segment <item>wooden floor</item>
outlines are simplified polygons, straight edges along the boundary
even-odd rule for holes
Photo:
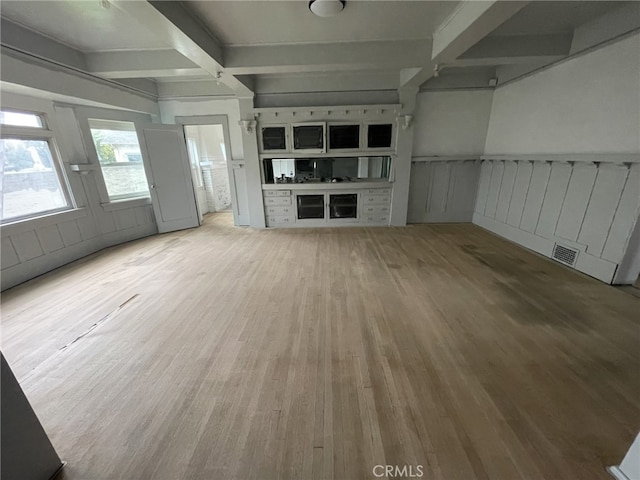
[[[640,426],[640,300],[508,243],[473,225],[429,225],[398,228],[290,229],[260,231],[232,227],[228,213],[210,217],[200,229],[156,236],[105,251],[6,292],[2,296],[2,348],[61,457],[69,462],[63,478],[76,480],[281,479],[373,479],[375,465],[422,467],[425,479],[575,480],[609,479],[603,467],[619,463]]]

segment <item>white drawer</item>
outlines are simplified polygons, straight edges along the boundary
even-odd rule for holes
[[[293,216],[278,216],[266,215],[266,226],[285,226],[293,224],[295,220]]]
[[[291,191],[289,190],[277,190],[277,196],[289,196],[291,195]]]
[[[266,206],[284,206],[291,205],[291,198],[290,196],[288,197],[266,197],[264,200]]]
[[[263,193],[265,197],[277,196],[278,192],[277,190],[264,190]]]
[[[368,204],[389,204],[390,200],[390,196],[388,195],[379,195],[367,194],[363,196],[363,202],[365,205]]]
[[[363,219],[364,223],[369,224],[388,224],[389,219],[388,215],[377,215],[373,214],[375,215],[365,215]]]
[[[294,214],[294,206],[267,206],[265,209],[266,214],[269,216],[280,215],[288,216]]]
[[[391,189],[387,188],[381,188],[379,189],[369,189],[365,190],[364,194],[373,194],[388,195],[391,193]]]
[[[388,205],[378,205],[374,204],[372,205],[366,205],[363,207],[363,211],[365,215],[378,214],[388,214],[390,210],[390,206]]]

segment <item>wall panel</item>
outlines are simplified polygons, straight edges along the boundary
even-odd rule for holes
[[[552,168],[546,190],[535,233],[546,238],[553,236],[557,225],[560,213],[560,209],[563,203],[572,172],[571,166],[563,162],[554,162]]]
[[[58,230],[57,225],[51,225],[38,229],[37,234],[44,249],[48,253],[64,248],[65,245],[60,234]]]
[[[492,174],[493,162],[482,162],[480,177],[478,185],[478,193],[474,211],[484,215],[489,189],[490,182]]]
[[[600,256],[612,224],[629,171],[626,167],[618,165],[602,165],[598,170],[596,179],[578,238],[578,242],[586,245],[589,253]]]
[[[521,222],[525,204],[530,185],[533,167],[531,162],[524,161],[526,162],[517,162],[517,171],[513,188],[513,194],[511,197],[509,209],[507,217],[507,224],[518,227]]]
[[[515,178],[517,171],[517,162],[504,162],[504,171],[497,203],[495,219],[501,222],[505,223],[507,218],[508,213],[514,186]]]
[[[21,262],[25,262],[44,255],[44,252],[37,237],[35,230],[29,230],[15,235],[12,239],[13,244]]]
[[[408,223],[470,222],[472,219],[480,170],[480,163],[473,160],[454,160],[444,161],[413,161],[412,166],[407,219]]]
[[[551,171],[551,165],[546,162],[534,162],[531,178],[524,205],[520,228],[528,232],[533,233],[536,229],[544,200]]]
[[[640,163],[621,165],[606,163],[553,161],[532,161],[519,159],[512,162],[497,160],[484,160],[481,177],[489,178],[489,172],[493,172],[489,181],[485,180],[488,192],[484,192],[482,182],[478,191],[477,203],[481,203],[483,196],[487,196],[487,207],[484,212],[476,207],[473,222],[539,253],[550,257],[555,242],[580,250],[575,268],[608,283],[612,282],[618,266],[623,260],[633,230],[640,212]],[[501,185],[499,194],[490,190],[498,185],[498,177]],[[509,203],[508,215],[504,216],[504,206]],[[496,206],[496,216],[491,215],[494,201]],[[514,168],[509,167],[510,162],[514,164]]]
[[[588,164],[582,165],[576,164],[572,170],[571,180],[568,185],[555,233],[558,236],[572,241],[576,241],[585,215],[597,173],[597,168],[592,164]]]
[[[613,221],[602,252],[602,257],[615,262],[619,261],[625,253],[632,229],[638,220],[640,205],[640,164],[634,164],[630,169]]]
[[[487,197],[484,215],[490,218],[495,218],[502,181],[504,170],[504,161],[498,161],[494,163],[492,170]]]

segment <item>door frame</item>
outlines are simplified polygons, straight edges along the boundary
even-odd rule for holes
[[[197,125],[221,125],[223,129],[223,136],[225,143],[225,153],[227,160],[227,170],[228,174],[230,191],[232,199],[232,208],[235,225],[241,225],[239,220],[240,214],[238,207],[238,196],[234,180],[234,166],[244,169],[244,160],[241,161],[233,160],[232,154],[228,120],[228,116],[224,113],[219,115],[205,115],[183,116],[176,116],[175,119],[176,124],[181,125],[184,131],[184,126]]]

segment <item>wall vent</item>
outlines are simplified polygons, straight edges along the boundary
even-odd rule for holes
[[[552,258],[564,264],[569,266],[574,267],[576,262],[579,251],[576,249],[570,248],[556,243],[553,249]]]

